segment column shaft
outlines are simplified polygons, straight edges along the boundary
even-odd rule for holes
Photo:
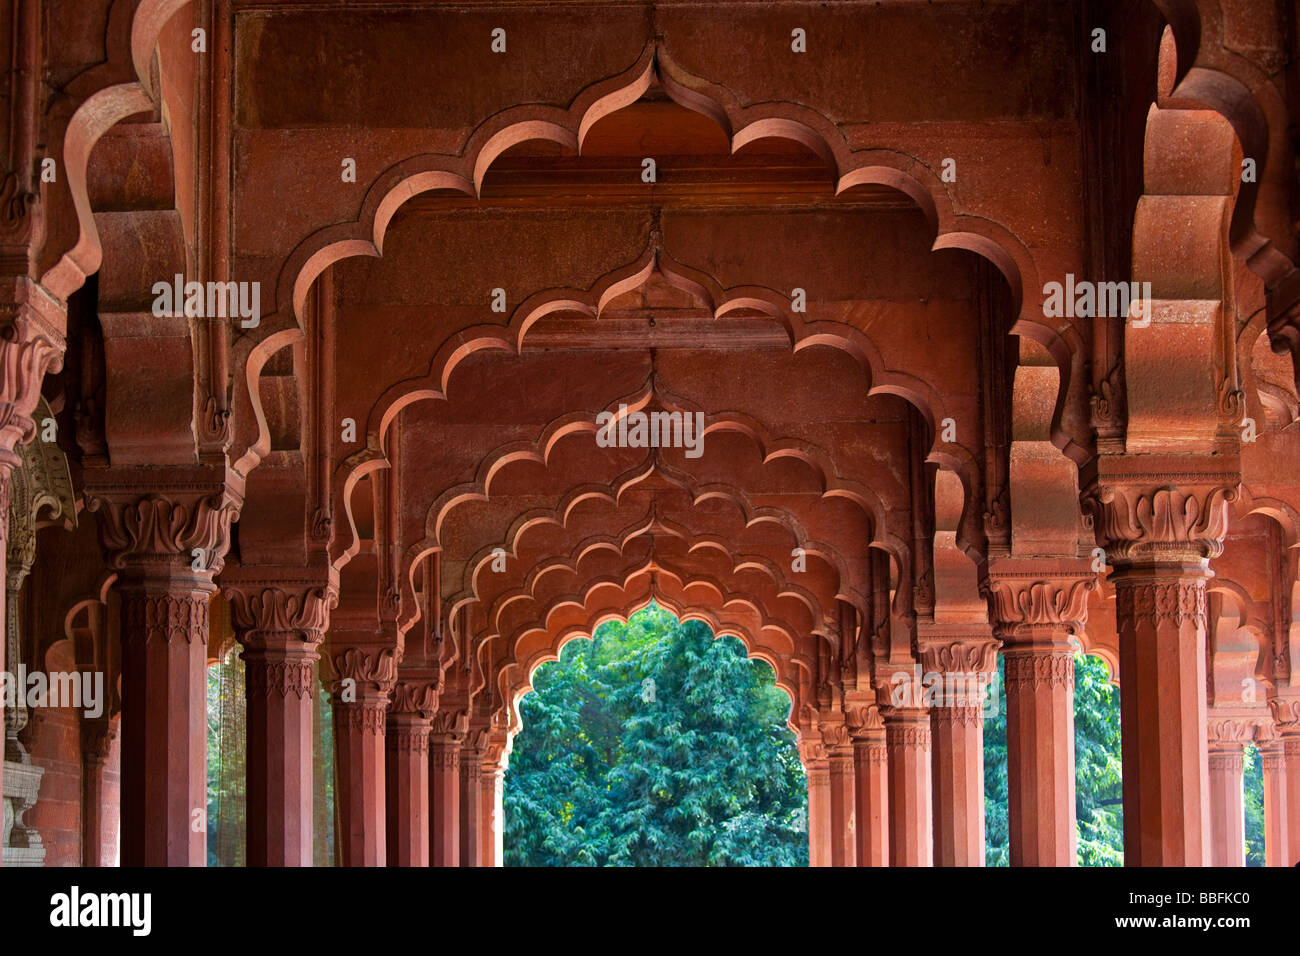
[[[1008,804],[1010,859],[1011,866],[1074,866],[1077,861],[1075,752],[1074,747],[1074,655],[1062,631],[1057,642],[1006,645],[1003,650],[1007,714]]]
[[[1265,825],[1265,854],[1266,866],[1291,866],[1287,842],[1289,808],[1287,800],[1286,779],[1286,763],[1282,740],[1276,738],[1259,742],[1262,770]]]
[[[358,687],[358,700],[345,702],[336,689],[334,703],[337,826],[336,841],[340,863],[344,866],[386,866],[386,792],[385,742],[387,694],[362,697]]]
[[[1206,673],[1206,569],[1202,563],[1130,566],[1111,575],[1116,588],[1123,693],[1121,697],[1125,863],[1132,866],[1200,866],[1208,860],[1209,828]]]
[[[481,769],[480,777],[481,817],[481,836],[483,856],[483,866],[492,867],[504,866],[504,826],[503,801],[505,768],[498,765],[484,765]]]
[[[808,811],[809,867],[827,867],[832,865],[831,838],[831,811],[829,762],[824,759],[806,759],[805,764],[808,795]]]
[[[889,866],[889,814],[888,805],[889,783],[885,734],[883,728],[870,735],[854,739],[855,783],[855,808],[857,843],[857,866]]]
[[[460,772],[460,850],[459,865],[463,867],[477,867],[482,865],[482,824],[481,820],[482,802],[480,797],[482,750],[463,750]]]
[[[402,712],[388,715],[386,735],[386,785],[387,862],[389,866],[414,867],[428,867],[430,858],[429,817],[429,718],[418,713]]]
[[[119,580],[122,620],[121,862],[123,866],[206,866],[206,653],[210,597],[215,589],[209,580],[188,573],[188,563],[171,575],[159,573]]]
[[[934,864],[941,866],[983,866],[985,862],[985,832],[983,778],[982,706],[978,703],[933,708],[931,712],[934,839]]]
[[[1213,866],[1245,866],[1243,785],[1244,766],[1242,744],[1225,743],[1212,744],[1208,757],[1211,816],[1210,835],[1211,839],[1209,864]]]
[[[850,745],[832,751],[829,758],[829,774],[828,778],[830,823],[830,865],[837,867],[857,866],[856,803],[854,765],[854,752]]]
[[[892,707],[885,710],[884,717],[888,759],[890,825],[890,866],[933,866],[933,840],[931,752],[932,739],[928,711],[919,707]]]
[[[460,865],[460,806],[461,740],[442,736],[431,739],[429,765],[430,781],[430,822],[431,864],[436,867],[456,867]]]

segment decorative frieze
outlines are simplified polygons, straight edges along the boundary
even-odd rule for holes
[[[209,634],[208,602],[205,596],[191,592],[173,593],[152,593],[131,589],[122,589],[123,640],[129,645],[144,648],[155,642],[171,644],[181,642],[206,646]]]
[[[273,694],[286,699],[292,694],[299,699],[310,699],[314,696],[316,655],[298,660],[269,661],[246,657],[246,677],[247,693],[249,697],[270,698]]]
[[[1084,506],[1093,517],[1097,539],[1113,562],[1141,560],[1155,563],[1208,559],[1221,555],[1228,526],[1228,505],[1238,497],[1239,476],[1232,474],[1217,475],[1170,474],[1166,475],[1146,475],[1094,486],[1083,498]]]
[[[1153,583],[1130,580],[1121,576],[1116,578],[1116,596],[1117,618],[1121,623],[1141,619],[1159,624],[1170,624],[1177,627],[1190,623],[1200,623],[1203,627],[1206,620],[1206,590],[1204,577],[1196,577]]]
[[[1003,654],[1004,668],[1004,680],[1007,687],[1026,687],[1035,690],[1043,686],[1074,689],[1074,653],[1069,650],[1023,650],[1009,649]]]

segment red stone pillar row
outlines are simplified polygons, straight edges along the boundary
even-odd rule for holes
[[[5,563],[9,537],[10,472],[21,464],[15,448],[31,441],[36,432],[32,415],[38,403],[45,373],[60,371],[65,346],[66,308],[26,275],[6,276],[0,283],[0,584],[7,580]],[[19,193],[20,216],[3,245],[3,257],[7,263],[28,262],[31,252],[29,242],[40,231],[32,226],[40,212],[29,215],[31,193]],[[0,637],[6,633],[6,614],[4,588],[0,586]],[[5,641],[0,638],[0,672],[5,669]],[[0,701],[0,740],[4,739],[4,708]],[[0,760],[0,793],[3,789],[3,760]],[[0,846],[0,864],[3,860],[3,850]]]
[[[435,716],[429,756],[430,830],[429,836],[431,865],[437,867],[457,867],[461,865],[461,800],[462,788],[461,777],[465,763],[462,753],[465,722],[463,715],[446,712],[440,712]]]
[[[82,744],[82,865],[88,867],[110,867],[115,865],[115,851],[119,827],[120,784],[119,779],[118,720],[111,718],[83,722],[81,738]]]
[[[877,706],[873,705],[847,708],[847,716],[853,747],[854,773],[854,812],[856,844],[855,859],[857,866],[889,866],[889,828],[887,751],[884,724]]]
[[[100,537],[118,574],[117,589],[121,598],[122,673],[121,762],[121,862],[123,866],[202,866],[206,864],[206,664],[210,600],[216,588],[212,577],[223,565],[231,521],[242,499],[222,469],[158,469],[86,471],[88,509],[100,513]],[[161,491],[140,492],[129,487],[148,476]],[[212,482],[216,470],[222,483]]]
[[[1088,594],[1096,588],[1096,576],[1085,561],[1000,559],[990,565],[991,607],[1002,649],[1006,698],[1010,861],[1012,866],[1075,866],[1077,859],[1075,754],[1074,749],[1074,635],[1081,633],[1086,622]]]
[[[983,747],[984,696],[996,667],[996,645],[986,625],[939,625],[921,624],[920,646],[927,687],[925,701],[929,705],[932,740],[931,763],[934,837],[933,852],[935,866],[984,866],[985,860],[984,782]]]
[[[1125,852],[1126,866],[1198,866],[1209,862],[1209,802],[1206,673],[1208,559],[1220,555],[1227,528],[1227,503],[1235,494],[1235,483],[1195,482],[1178,487],[1113,480],[1094,493],[1097,537],[1114,569],[1110,578],[1115,587],[1120,656]]]
[[[1279,820],[1275,837],[1281,861],[1279,865],[1300,866],[1300,689],[1288,685],[1278,689],[1268,701],[1279,743],[1271,749],[1274,767],[1272,775]]]
[[[426,867],[430,865],[430,779],[429,766],[430,730],[437,703],[436,687],[433,683],[401,679],[396,684],[388,711],[386,731],[386,786],[387,864],[391,866]]]
[[[889,866],[933,866],[932,737],[929,711],[923,706],[888,706],[880,707],[885,729],[889,789],[888,803],[890,816]]]
[[[1250,739],[1253,729],[1249,723],[1224,719],[1212,719],[1209,724],[1208,758],[1210,821],[1210,839],[1208,864],[1214,866],[1245,866],[1244,806],[1243,793],[1244,771],[1244,742]]]
[[[288,574],[275,578],[222,580],[223,592],[231,603],[233,629],[242,649],[246,685],[247,861],[250,866],[312,866],[313,852],[313,704],[318,648],[328,626],[329,611],[336,601],[334,588],[312,581],[295,580]]]
[[[386,787],[385,737],[391,690],[396,680],[395,650],[378,639],[378,633],[359,634],[353,631],[330,631],[332,676],[331,688],[334,722],[337,823],[336,846],[340,866],[385,866],[387,862]]]

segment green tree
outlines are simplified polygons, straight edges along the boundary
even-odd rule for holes
[[[524,727],[516,741],[505,783],[505,861],[511,865],[617,865],[622,866],[805,865],[807,861],[806,784],[791,732],[785,725],[790,700],[776,687],[770,666],[747,658],[743,645],[733,638],[716,639],[701,622],[680,622],[653,604],[624,624],[609,623],[597,630],[593,640],[567,644],[558,662],[539,668],[532,693],[520,703]]]
[[[1244,751],[1244,814],[1246,853],[1246,866],[1265,866],[1265,851],[1264,840],[1265,828],[1262,763],[1260,753],[1254,745],[1247,745]]]

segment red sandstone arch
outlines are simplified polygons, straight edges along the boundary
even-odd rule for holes
[[[589,87],[566,112],[547,108],[547,119],[523,118],[531,108],[520,107],[492,117],[471,134],[460,157],[408,161],[382,175],[371,187],[357,222],[326,228],[304,242],[285,264],[277,292],[279,315],[265,324],[263,344],[250,345],[245,386],[259,433],[236,467],[245,471],[259,460],[268,435],[255,384],[265,358],[292,339],[311,283],[330,264],[350,255],[382,255],[383,235],[397,205],[419,192],[445,187],[468,193],[474,168],[475,190],[488,161],[508,146],[537,136],[580,148],[579,138],[599,116],[639,98],[657,69],[669,77],[670,94],[682,96],[687,107],[715,118],[732,137],[733,150],[759,136],[779,136],[795,140],[835,162],[839,191],[870,182],[898,188],[918,201],[938,233],[933,249],[963,248],[990,259],[1008,280],[1019,319],[1012,331],[1032,336],[1047,348],[1062,369],[1062,387],[1053,415],[1053,440],[1080,464],[1088,453],[1060,431],[1059,421],[1071,375],[1072,355],[1079,352],[1082,341],[1076,331],[1050,328],[1042,320],[1038,292],[1026,297],[1022,290],[1039,288],[1029,252],[1005,229],[985,219],[957,214],[940,179],[916,159],[886,150],[850,151],[835,125],[802,108],[780,103],[766,108],[800,115],[762,115],[763,105],[740,109],[721,88],[693,77],[689,96],[664,52],[650,45],[631,71]],[[507,346],[512,337],[495,326],[464,331],[435,361],[425,382],[445,388],[445,372],[466,349]],[[552,300],[540,311],[515,312],[513,347],[519,349],[528,325],[548,311],[568,306],[599,311],[599,303],[572,293]],[[796,348],[813,342],[826,343],[838,338],[830,327],[821,327],[796,340]],[[780,315],[784,304],[768,290],[760,290],[759,299]],[[383,412],[371,439],[381,441],[384,420],[401,407],[393,401]],[[916,382],[887,385],[916,403]],[[719,305],[719,315],[747,306],[742,295]],[[711,101],[696,88],[710,88],[719,99]],[[933,424],[932,408],[918,405]]]
[[[573,290],[536,296],[517,307],[510,323],[518,328],[519,343],[510,343],[510,333],[501,326],[478,327],[485,334],[475,339],[471,329],[443,345],[425,378],[391,386],[372,414],[367,430],[368,447],[344,460],[335,474],[339,497],[355,536],[350,501],[358,481],[387,465],[382,439],[401,410],[419,400],[447,400],[449,378],[460,360],[482,347],[518,353],[524,332],[544,315],[561,310],[597,315],[602,304],[643,282],[657,269],[673,284],[694,290],[713,303],[721,293],[713,279],[677,264],[666,265],[653,247],[636,263],[601,279],[588,294]],[[835,344],[859,361],[872,376],[868,394],[885,393],[921,403],[922,410],[933,426],[944,417],[944,405],[933,389],[913,376],[885,370],[874,347],[864,335],[837,323],[808,323],[815,330],[794,346],[795,353],[815,344]],[[581,431],[596,432],[595,422],[578,413],[552,423],[532,447],[513,447],[499,452],[501,464],[523,457],[544,462],[550,446],[565,436]],[[773,291],[748,288],[745,295],[731,299],[717,309],[718,314],[757,308],[782,319],[792,329],[803,323]],[[763,452],[771,458],[793,456],[822,471],[828,488],[836,495],[865,497],[863,488],[852,489],[839,476],[831,479],[823,459],[796,444],[779,442]],[[959,443],[940,444],[936,428],[931,459],[960,473],[969,496],[976,455]],[[721,415],[709,427],[752,433],[761,447],[771,439],[760,439],[761,424],[736,416]],[[641,393],[622,397],[631,408],[649,395],[649,385]],[[487,484],[495,464],[480,473],[479,486]],[[357,547],[355,538],[344,547],[343,559]],[[875,515],[879,520],[884,509],[875,508]],[[822,330],[833,325],[835,333]]]
[[[605,578],[627,572],[626,563],[649,564],[678,573],[678,577],[703,575],[703,568],[711,568],[710,581],[747,581],[748,593],[768,607],[788,606],[787,618],[810,638],[815,634],[835,642],[835,629],[830,617],[830,606],[837,598],[819,589],[815,591],[794,582],[769,557],[761,553],[748,553],[709,534],[693,535],[690,529],[657,515],[654,510],[614,535],[586,535],[546,545],[539,554],[517,563],[515,572],[484,580],[472,596],[462,596],[448,614],[449,631],[455,635],[461,611],[476,603],[485,610],[474,619],[485,618],[495,634],[509,615],[518,615],[517,603],[524,607],[542,600],[544,594],[568,586],[563,582]],[[795,611],[801,609],[803,620],[796,620]],[[663,551],[661,540],[669,546]]]
[[[784,633],[781,625],[765,620],[761,611],[742,598],[708,584],[692,589],[694,582],[682,582],[668,576],[668,583],[652,581],[648,574],[634,572],[622,582],[597,582],[569,599],[552,603],[536,626],[522,630],[510,642],[516,654],[495,673],[495,682],[506,702],[508,726],[512,735],[521,727],[517,701],[531,689],[531,676],[542,663],[557,660],[563,645],[572,639],[591,636],[597,626],[607,620],[624,620],[654,600],[682,620],[699,620],[707,624],[717,636],[736,636],[745,646],[748,653],[773,667],[778,685],[792,701],[789,725],[797,736],[803,731],[798,722],[802,709],[802,679],[793,662],[773,652],[760,635]]]
[[[820,556],[836,568],[842,589],[839,597],[866,609],[864,586],[836,545],[813,539],[796,516],[774,507],[757,507],[750,502],[744,489],[723,483],[700,484],[692,476],[647,456],[607,486],[580,482],[562,493],[551,510],[534,510],[515,516],[504,541],[483,544],[470,568],[480,570],[491,559],[490,548],[498,544],[514,553],[521,535],[537,525],[566,526],[570,512],[584,501],[603,501],[615,507],[626,490],[633,489],[652,472],[685,491],[697,503],[712,499],[727,501],[744,517],[746,525],[769,524],[785,529],[791,536],[791,543],[813,556]],[[448,490],[429,508],[425,540],[410,547],[404,560],[403,588],[410,586],[417,564],[424,556],[441,547],[440,530],[452,506],[471,501],[488,501],[492,497],[486,476],[469,488]],[[877,528],[875,546],[887,550],[897,561],[910,547],[898,531],[876,523],[887,516],[872,506],[871,500],[857,494],[831,494],[832,484],[822,498],[845,497],[862,509],[866,526]],[[483,463],[480,475],[496,473],[500,458]],[[540,453],[533,452],[516,460],[549,464]],[[762,446],[753,432],[741,431]],[[404,628],[415,622],[413,618],[403,622]],[[783,552],[776,559],[789,557]]]

